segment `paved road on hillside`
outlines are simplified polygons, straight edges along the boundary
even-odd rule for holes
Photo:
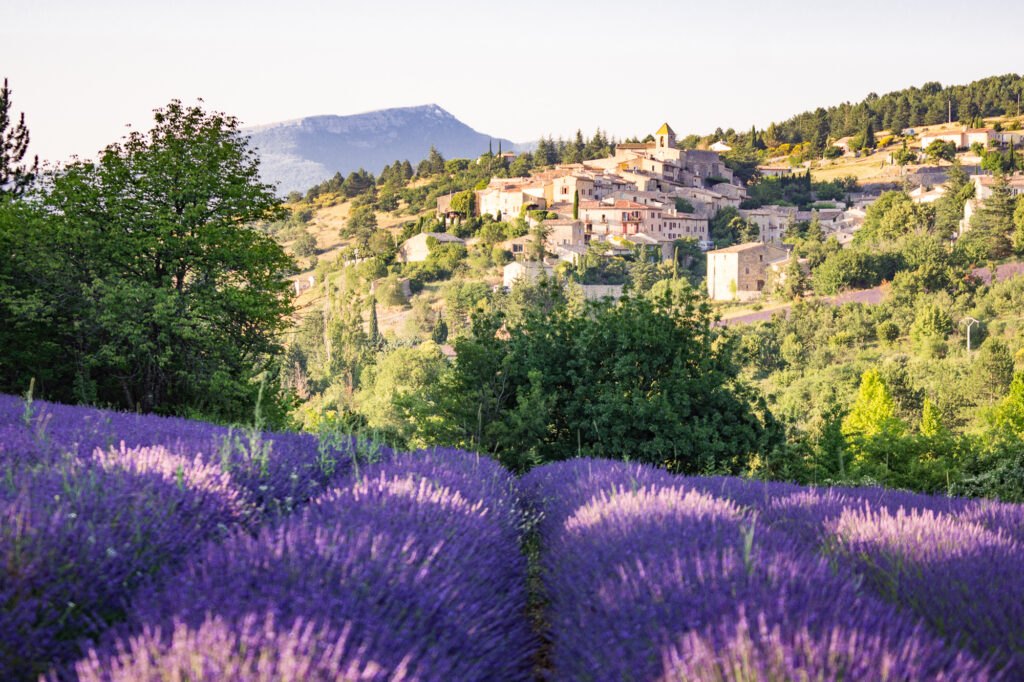
[[[875,304],[883,301],[888,291],[888,284],[871,289],[847,292],[835,296],[821,297],[819,301],[838,306],[852,302],[870,304]],[[741,324],[747,324],[769,320],[773,314],[784,314],[788,317],[791,306],[787,305],[783,307],[757,312],[722,320],[716,323],[720,326],[731,326]],[[1006,279],[1024,274],[1024,262],[1015,262],[997,266],[997,280],[1002,281]],[[978,277],[986,284],[991,284],[992,278],[989,268],[979,268],[972,271],[974,275]]]

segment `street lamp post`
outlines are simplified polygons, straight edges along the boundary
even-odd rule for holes
[[[971,327],[975,324],[980,323],[977,319],[968,316],[962,319],[960,323],[965,323],[967,326],[967,350],[968,358],[970,357],[971,347]]]

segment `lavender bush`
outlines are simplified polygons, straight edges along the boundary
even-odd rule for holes
[[[131,627],[91,653],[77,668],[82,679],[163,679],[195,661],[211,674],[253,666],[252,657],[267,659],[263,679],[301,679],[303,672],[334,679],[342,670],[360,670],[368,679],[513,680],[529,678],[532,636],[525,618],[525,561],[518,549],[512,477],[495,463],[466,453],[435,451],[403,455],[363,468],[352,484],[330,491],[293,517],[251,535],[240,532],[223,542],[207,544],[184,568],[161,579],[162,588],[143,591],[133,603]],[[220,643],[208,654],[187,647],[211,639]],[[318,631],[317,637],[300,641],[296,627]],[[273,624],[259,629],[252,625],[273,617]],[[224,635],[234,630],[244,633],[236,637]]]
[[[228,472],[235,483],[249,491],[252,500],[266,515],[277,516],[288,513],[328,489],[333,481],[342,480],[348,475],[351,461],[360,451],[384,458],[393,454],[384,446],[361,443],[349,436],[319,439],[312,434],[263,432],[252,427],[230,428],[177,418],[116,412],[87,407],[69,406],[0,395],[0,461],[37,465],[72,457],[88,457],[96,450],[160,445],[177,454],[189,458],[199,455]]]
[[[252,505],[219,468],[157,448],[101,452],[92,457],[56,462],[33,468],[0,462],[0,610],[0,679],[19,679],[46,669],[51,664],[77,654],[78,639],[97,636],[108,623],[123,619],[127,599],[136,587],[163,566],[176,561],[195,546],[251,519]]]
[[[910,608],[950,641],[966,646],[981,654],[990,654],[1010,664],[1017,674],[1024,674],[1024,583],[1020,570],[1024,564],[1024,548],[1001,530],[991,531],[980,524],[927,510],[907,512],[901,508],[894,513],[864,507],[845,510],[831,526],[839,553],[887,599]]]
[[[540,527],[544,584],[549,600],[552,677],[558,679],[599,680],[704,679],[743,680],[775,679],[868,680],[992,679],[999,676],[975,657],[950,646],[895,607],[870,596],[830,568],[830,563],[781,531],[759,525],[751,509],[695,489],[689,481],[641,466],[582,460],[544,466],[523,477],[523,492],[546,512]],[[735,484],[736,490],[761,503],[785,496],[792,488],[784,486],[765,492],[763,484]],[[704,481],[702,487],[721,485],[726,482]]]

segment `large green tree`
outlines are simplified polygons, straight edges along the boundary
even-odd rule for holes
[[[495,453],[505,465],[521,471],[536,463],[584,455],[644,461],[685,473],[745,471],[753,454],[773,446],[778,436],[773,419],[739,381],[734,346],[728,335],[713,325],[710,310],[690,288],[653,300],[640,295],[627,296],[617,303],[609,300],[526,311],[519,324],[508,324],[499,313],[482,313],[474,316],[472,335],[455,340],[457,355],[455,366],[430,390],[430,414],[418,417],[431,430],[426,440]]]
[[[9,318],[2,341],[22,362],[0,362],[0,390],[23,390],[33,375],[47,397],[64,401],[96,403],[163,413],[196,414],[223,420],[250,419],[261,381],[276,387],[274,359],[291,310],[288,283],[282,276],[294,263],[273,240],[253,227],[256,220],[279,217],[279,203],[270,187],[259,182],[258,161],[233,117],[174,101],[155,112],[153,129],[145,133],[136,131],[102,151],[96,161],[76,161],[50,175],[36,195],[0,211],[0,240],[11,257],[0,264],[0,302]],[[284,409],[276,389],[264,393],[265,408]]]
[[[884,192],[867,210],[864,221],[860,229],[855,233],[853,242],[855,246],[872,245],[895,239],[912,232],[929,230],[934,222],[930,208],[914,203],[907,193],[899,191]]]

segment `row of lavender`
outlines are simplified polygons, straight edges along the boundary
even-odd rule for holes
[[[867,490],[809,490],[785,484],[765,484],[734,479],[682,478],[648,467],[606,461],[580,460],[539,467],[521,479],[523,498],[543,515],[539,527],[544,586],[547,596],[552,678],[582,680],[767,680],[771,679],[864,680],[962,680],[1019,679],[1022,673],[1021,647],[1024,643],[1020,566],[1024,514],[1019,506]]]
[[[528,680],[534,642],[526,619],[525,560],[519,551],[513,478],[494,462],[454,450],[402,454],[364,469],[354,481],[326,493],[290,517],[262,528],[255,536],[239,531],[222,542],[209,542],[184,567],[161,576],[133,599],[129,622],[108,635],[76,665],[76,675],[82,682],[181,679],[204,680]]]
[[[268,433],[253,429],[235,429],[180,418],[128,413],[26,400],[15,396],[0,395],[0,461],[7,467],[33,467],[58,465],[69,460],[88,460],[96,451],[121,450],[160,446],[189,461],[198,457],[228,473],[232,482],[246,492],[248,499],[264,517],[285,514],[325,491],[332,481],[345,476],[352,452],[364,446],[351,438],[321,440],[312,434],[294,433]],[[385,456],[391,452],[384,446],[375,446],[376,454]]]
[[[0,679],[26,679],[78,654],[81,640],[97,637],[108,625],[125,619],[133,592],[163,570],[178,563],[204,541],[223,538],[234,532],[253,533],[265,520],[279,517],[325,490],[348,470],[347,441],[332,449],[322,449],[314,437],[295,434],[236,433],[231,430],[197,422],[58,405],[0,395],[0,661]]]
[[[810,550],[824,548],[851,575],[863,576],[876,594],[920,617],[947,640],[1007,667],[1019,678],[1024,674],[1024,580],[1020,568],[1024,563],[1024,506],[991,501],[933,496],[874,488],[804,489],[732,479],[693,479],[689,483],[706,491],[717,490],[759,512],[764,520]]]
[[[131,595],[163,569],[175,565],[204,542],[224,538],[234,531],[252,532],[267,519],[282,516],[325,490],[348,471],[350,441],[327,450],[311,435],[238,432],[204,423],[64,406],[0,395],[0,606],[0,679],[27,679],[79,654],[81,640],[97,637],[110,624],[125,620]]]
[[[373,465],[353,466],[352,441],[328,449],[311,436],[234,432],[207,424],[0,398],[0,679],[30,679],[56,666],[49,676],[87,680],[198,679],[522,679],[528,675],[532,648],[525,618],[525,561],[518,549],[513,478],[495,463],[457,451],[398,455],[378,448]]]

